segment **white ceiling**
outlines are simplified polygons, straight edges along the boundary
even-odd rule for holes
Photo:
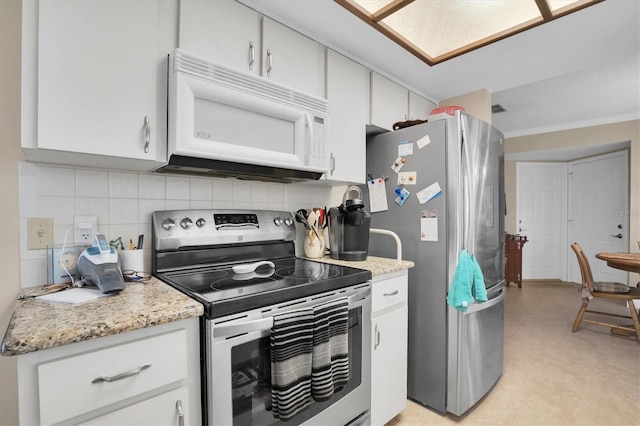
[[[248,5],[387,76],[393,77],[435,102],[485,88],[492,93],[492,103],[500,103],[508,112],[493,115],[493,125],[509,137],[623,121],[640,118],[640,0],[608,0],[564,17],[434,66],[430,67],[376,31],[331,0],[240,0]]]

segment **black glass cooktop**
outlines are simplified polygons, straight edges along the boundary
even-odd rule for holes
[[[159,277],[205,305],[205,314],[209,319],[218,317],[329,291],[365,282],[371,278],[371,271],[295,258],[270,260],[273,265],[263,265],[248,273],[235,273],[232,267],[243,264],[210,267],[199,269],[165,272]]]

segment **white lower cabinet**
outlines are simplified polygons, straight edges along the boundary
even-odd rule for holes
[[[199,424],[201,420],[200,399],[200,376],[198,323],[195,318],[30,353],[18,357],[20,424],[55,424],[168,425]]]
[[[371,424],[375,426],[383,425],[406,408],[407,392],[407,357],[408,315],[407,295],[408,287],[408,271],[403,271],[382,275],[373,279],[372,292],[372,334],[371,415]]]

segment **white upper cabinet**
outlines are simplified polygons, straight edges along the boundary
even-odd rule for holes
[[[409,94],[409,120],[426,120],[432,110],[436,108],[436,104],[427,99],[420,96],[415,93],[410,91]]]
[[[254,10],[232,0],[217,1],[205,0],[180,0],[179,47],[187,51],[217,63],[260,76],[260,49],[261,37],[260,24],[261,16]]]
[[[408,120],[408,89],[399,84],[380,75],[375,72],[371,72],[371,119],[369,124],[391,131],[394,123]]]
[[[324,97],[325,89],[325,47],[293,30],[259,14],[255,11],[233,0],[181,0],[180,13],[179,47],[217,63],[243,71],[252,73],[315,96]]]
[[[330,170],[325,176],[326,180],[352,183],[364,183],[366,174],[366,125],[368,120],[369,90],[369,71],[362,65],[331,50],[327,51],[327,97],[330,107],[328,140],[330,152]]]
[[[155,0],[125,0],[116,2],[108,0],[41,0],[23,3],[23,34],[25,57],[23,65],[23,111],[24,115],[23,146],[28,159],[119,168],[148,169],[156,161],[163,161],[166,157],[166,81],[167,55],[174,46],[177,7],[175,1],[159,2]]]
[[[318,43],[294,31],[283,25],[264,16],[263,26],[262,75],[274,81],[319,97],[324,97],[325,91],[325,47]]]

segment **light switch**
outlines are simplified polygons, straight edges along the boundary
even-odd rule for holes
[[[27,218],[27,247],[29,250],[38,249],[45,249],[53,246],[53,218]]]

